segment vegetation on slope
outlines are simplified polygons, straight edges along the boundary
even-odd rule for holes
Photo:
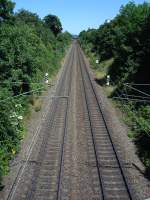
[[[15,14],[13,11],[15,4],[8,0],[0,0],[0,183],[3,175],[8,172],[10,159],[15,155],[19,148],[20,141],[22,140],[24,132],[23,119],[28,110],[29,104],[31,101],[30,91],[34,90],[39,92],[43,90],[44,86],[43,82],[45,73],[49,73],[50,78],[51,77],[56,74],[60,66],[60,61],[64,55],[65,51],[71,40],[71,36],[68,32],[62,33],[62,26],[57,16],[49,15],[42,20],[35,14],[25,10],[21,10]],[[25,93],[29,95],[17,97],[19,95]],[[48,27],[48,21],[52,24]]]
[[[119,14],[112,20],[108,20],[102,25],[97,29],[90,29],[86,31],[81,32],[79,37],[82,46],[88,54],[93,60],[98,59],[100,60],[100,64],[95,65],[96,70],[100,70],[104,72],[105,75],[109,74],[111,78],[111,85],[115,86],[115,89],[111,97],[117,96],[122,100],[118,102],[124,102],[120,105],[128,114],[129,119],[128,122],[132,129],[133,133],[130,133],[135,140],[138,145],[138,152],[148,171],[150,170],[150,116],[150,108],[149,104],[150,96],[150,86],[145,84],[150,84],[150,67],[149,69],[150,58],[150,4],[145,2],[145,3],[137,5],[133,2],[130,2],[126,5],[121,7]],[[101,67],[103,62],[105,64]],[[146,93],[147,95],[143,94]]]

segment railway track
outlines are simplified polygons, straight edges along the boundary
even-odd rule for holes
[[[34,155],[36,148],[35,146],[29,160],[29,161],[20,178],[20,172],[8,196],[7,200],[26,199],[44,199],[49,196],[49,199],[57,199],[59,188],[59,186],[63,153],[65,134],[66,136],[66,127],[69,97],[71,85],[71,78],[72,74],[71,71],[73,63],[74,57],[74,46],[73,46],[70,53],[70,57],[64,68],[64,70],[56,90],[56,98],[54,98],[51,107],[50,113],[48,118],[43,125],[44,136],[39,137],[36,145],[40,146],[36,159]],[[31,160],[33,164],[30,166]],[[21,165],[21,169],[23,168]]]
[[[22,165],[6,200],[20,200],[24,199],[31,200],[49,200],[47,199],[60,200],[72,199],[79,200],[92,199],[99,200],[129,200],[136,199],[133,194],[127,179],[123,164],[117,152],[109,130],[107,126],[107,122],[104,115],[94,87],[82,52],[77,42],[75,41],[72,46],[68,59],[64,67],[64,69],[56,90],[56,98],[53,99],[50,110],[43,125],[38,138],[24,165]]]
[[[107,125],[103,112],[94,87],[92,82],[81,50],[78,45],[78,62],[83,83],[84,92],[85,96],[85,101],[89,118],[89,122],[90,124],[89,128],[92,136],[92,140],[94,148],[94,152],[96,160],[96,163],[98,171],[99,181],[101,189],[101,199],[122,199],[120,200],[128,199],[133,199],[133,195],[129,185],[124,171],[122,162],[119,157]]]

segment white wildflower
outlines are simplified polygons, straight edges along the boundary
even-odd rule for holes
[[[23,106],[20,104],[16,104],[15,107],[17,108],[21,108]]]
[[[18,122],[11,122],[12,125],[17,126],[18,124]]]
[[[21,120],[23,119],[23,116],[19,115],[21,116],[18,116],[18,119]]]
[[[10,114],[10,118],[14,118],[18,116],[17,115],[16,112],[13,112],[11,116]]]

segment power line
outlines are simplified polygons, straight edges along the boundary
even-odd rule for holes
[[[145,100],[147,99],[143,100],[145,99],[141,100],[143,99],[135,99],[123,97],[113,97],[113,99],[118,99],[131,101],[142,102],[150,102],[150,100]]]
[[[0,84],[45,84],[45,81],[41,82],[24,82],[20,81],[12,82],[14,81],[10,82],[4,81],[5,82],[0,81]]]
[[[150,100],[150,97],[140,96],[136,95],[132,95],[124,94],[123,92],[122,96],[129,97],[134,97],[132,98],[136,97],[134,98],[140,98]]]
[[[142,86],[150,86],[150,84],[142,84],[130,83],[125,83],[125,85],[129,85]]]
[[[33,90],[26,92],[22,93],[18,95],[9,97],[5,99],[1,100],[0,101],[0,102],[4,102],[14,98],[17,98],[21,96],[24,96],[31,93],[37,92],[45,88],[46,87],[42,87],[35,90]]]
[[[137,89],[133,87],[128,85],[129,84],[123,84],[126,86],[140,93],[150,97],[150,95],[149,94]]]

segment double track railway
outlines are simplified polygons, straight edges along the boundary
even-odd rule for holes
[[[41,133],[38,138],[28,161],[25,167],[22,165],[13,185],[7,197],[7,200],[19,200],[23,199],[32,200],[45,200],[51,199],[55,200],[66,199],[90,199],[113,200],[130,200],[135,198],[131,189],[125,172],[123,163],[119,156],[109,130],[105,116],[101,107],[101,103],[97,96],[97,94],[92,81],[82,52],[77,42],[74,41],[68,59],[64,67],[64,69],[56,90],[56,98],[53,98],[50,110],[44,123],[43,122]]]

